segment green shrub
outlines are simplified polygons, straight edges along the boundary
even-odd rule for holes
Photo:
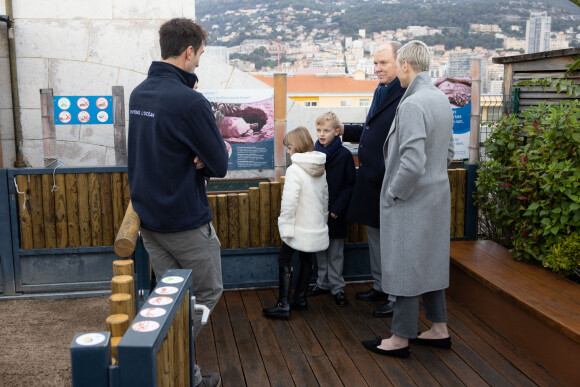
[[[480,206],[482,217],[489,226],[489,237],[511,248],[515,259],[538,260],[555,271],[569,273],[576,268],[579,258],[574,246],[578,243],[580,224],[580,108],[577,100],[551,105],[541,104],[519,114],[503,117],[495,123],[493,132],[484,144],[488,160],[480,165],[475,198]],[[573,252],[577,254],[563,260],[562,252]],[[553,253],[553,247],[560,245],[558,253]],[[562,267],[563,262],[568,262],[570,267]],[[549,254],[552,258],[550,262],[545,262]]]
[[[580,276],[580,233],[574,233],[561,238],[561,241],[551,247],[543,263],[544,266],[567,277],[573,274]]]

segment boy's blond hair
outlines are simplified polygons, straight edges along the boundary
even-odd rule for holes
[[[314,144],[312,138],[308,129],[302,126],[300,126],[295,129],[287,133],[284,137],[283,142],[284,146],[292,146],[292,151],[295,153],[300,153],[309,152],[314,150]]]
[[[340,127],[339,122],[340,122],[338,118],[335,113],[334,113],[330,111],[320,115],[316,120],[316,122],[315,122],[317,126],[321,125],[328,121],[330,121],[333,129],[337,129]]]

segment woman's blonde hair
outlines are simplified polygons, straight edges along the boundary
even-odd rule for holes
[[[284,146],[291,146],[294,153],[300,153],[309,152],[314,150],[314,144],[311,136],[307,128],[300,126],[295,129],[287,133],[284,137],[283,142]]]

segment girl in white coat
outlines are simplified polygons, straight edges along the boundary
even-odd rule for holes
[[[289,317],[291,309],[306,309],[306,295],[312,272],[312,253],[328,249],[329,242],[327,221],[328,217],[328,189],[325,172],[326,154],[314,150],[314,143],[308,130],[303,127],[298,127],[285,135],[283,142],[287,149],[293,163],[287,168],[278,224],[280,236],[283,242],[278,258],[279,268],[279,297],[276,305],[270,308],[263,309],[263,314],[267,317]],[[297,285],[292,302],[288,299],[292,276],[291,260],[295,251],[299,251],[300,263],[300,272]]]

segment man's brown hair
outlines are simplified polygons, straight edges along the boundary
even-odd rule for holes
[[[205,45],[209,34],[202,26],[187,18],[174,18],[164,23],[161,27],[159,31],[161,54],[162,59],[165,60],[171,57],[176,57],[180,55],[190,46],[192,46],[196,55],[202,45]]]

